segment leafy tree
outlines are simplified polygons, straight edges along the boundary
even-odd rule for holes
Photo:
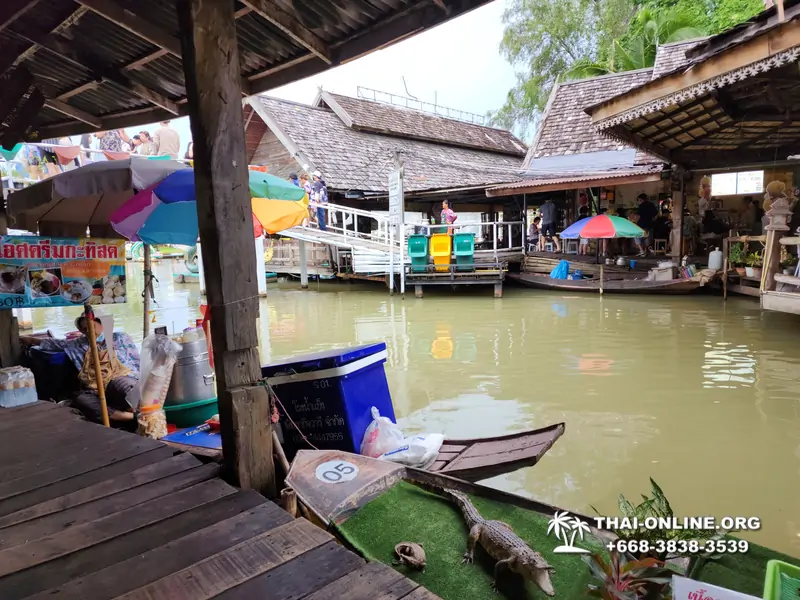
[[[517,83],[509,92],[504,106],[489,116],[494,125],[516,130],[523,137],[530,131],[544,108],[553,86],[559,79],[586,77],[653,66],[657,45],[718,33],[750,18],[763,9],[763,0],[562,0],[511,0],[503,16],[506,31],[500,49],[505,58],[518,69]]]
[[[658,46],[669,43],[700,37],[706,32],[694,25],[695,21],[694,17],[683,13],[675,8],[659,10],[643,6],[636,14],[629,26],[628,31],[622,40],[614,40],[612,53],[608,61],[604,63],[591,62],[584,60],[576,62],[567,73],[568,78],[576,78],[589,77],[614,72],[620,72],[648,68],[654,65]]]
[[[584,59],[599,61],[606,57],[613,41],[626,31],[628,22],[635,13],[636,8],[632,0],[512,0],[503,17],[506,28],[500,51],[509,62],[520,69],[517,84],[509,91],[506,103],[499,111],[491,116],[494,123],[507,128],[516,127],[523,135],[533,124],[539,113],[543,110],[555,82],[577,62]]]

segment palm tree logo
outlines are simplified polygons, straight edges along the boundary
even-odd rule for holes
[[[574,546],[575,538],[579,536],[582,541],[585,533],[590,533],[589,526],[577,517],[571,517],[567,511],[557,511],[554,516],[549,522],[547,531],[547,535],[553,534],[565,543],[553,549],[553,553],[574,554],[590,554],[588,550]]]

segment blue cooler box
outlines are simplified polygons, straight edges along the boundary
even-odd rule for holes
[[[281,429],[283,433],[283,445],[288,459],[292,460],[298,450],[310,448],[300,433],[304,434],[313,445],[320,449],[333,449],[358,453],[364,434],[372,419],[370,407],[375,406],[383,416],[396,421],[384,368],[387,355],[385,343],[374,344],[329,351],[293,358],[284,362],[262,366],[262,376],[266,378],[291,420],[288,419],[279,405]]]

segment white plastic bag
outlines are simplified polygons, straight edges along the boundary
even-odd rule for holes
[[[387,417],[380,416],[379,410],[375,407],[371,407],[371,412],[373,420],[365,432],[360,449],[360,453],[365,456],[376,458],[389,451],[394,450],[400,447],[404,444],[404,437],[401,429]]]
[[[408,466],[420,468],[425,468],[434,462],[444,441],[444,435],[440,434],[430,434],[423,436],[416,436],[405,438],[403,445],[393,450],[386,452],[379,457],[380,459],[399,463]]]

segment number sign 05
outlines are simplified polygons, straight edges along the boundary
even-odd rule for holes
[[[358,475],[358,467],[352,463],[340,460],[334,460],[323,463],[317,467],[316,472],[317,479],[323,482],[333,484],[341,483],[352,480]]]

